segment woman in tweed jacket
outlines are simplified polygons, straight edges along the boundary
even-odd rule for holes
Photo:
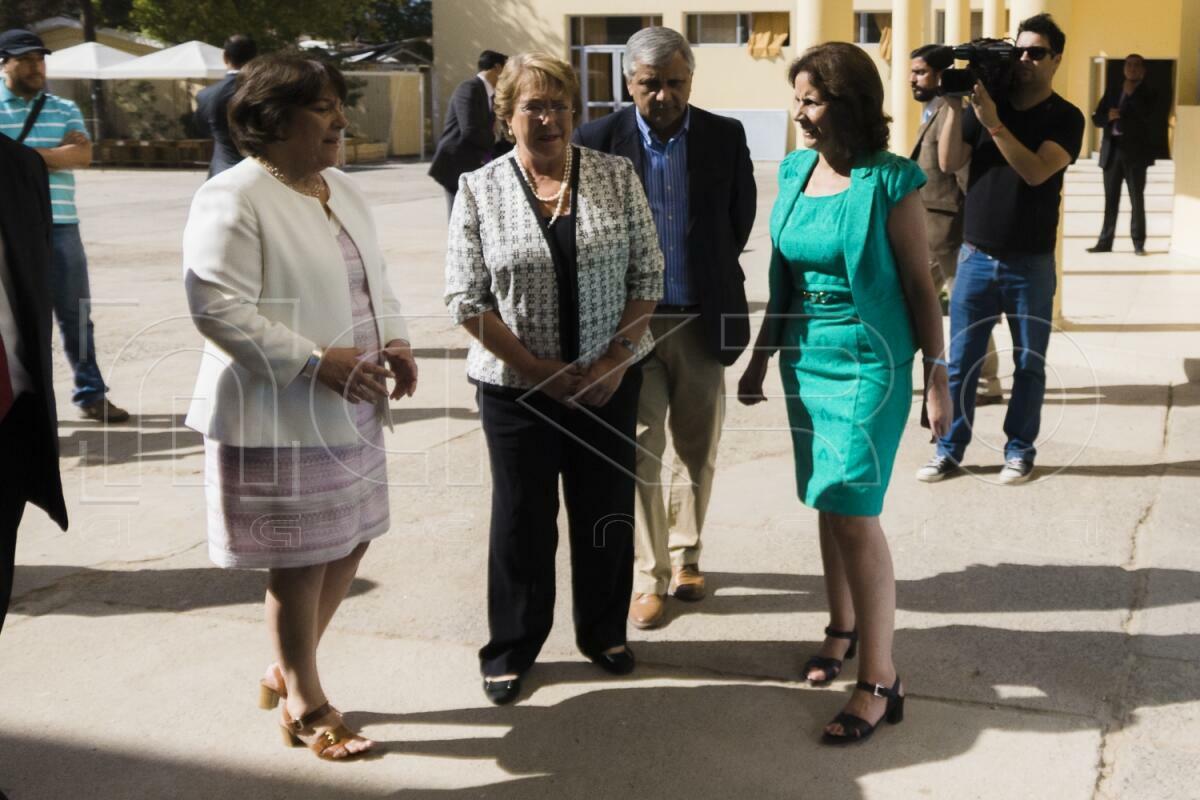
[[[636,411],[641,382],[639,362],[654,347],[647,323],[661,293],[663,262],[649,206],[629,160],[570,145],[578,86],[572,67],[551,55],[534,53],[510,57],[496,89],[495,111],[516,146],[509,154],[461,178],[451,219],[446,268],[446,301],[454,319],[474,337],[467,361],[468,378],[475,384],[493,479],[488,586],[490,641],[479,651],[486,695],[495,703],[511,702],[519,694],[521,676],[531,667],[551,629],[554,602],[559,478],[561,474],[570,536],[576,644],[583,654],[611,674],[627,674],[635,665],[624,639],[632,583]]]

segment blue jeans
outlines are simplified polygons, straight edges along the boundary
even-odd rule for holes
[[[938,453],[961,462],[972,435],[978,379],[986,355],[988,339],[1002,312],[1007,318],[1013,342],[1014,372],[1013,387],[1003,428],[1006,435],[1005,458],[1021,457],[1033,462],[1045,391],[1045,357],[1050,337],[1056,281],[1054,253],[1021,255],[1001,260],[965,243],[960,250],[956,280],[950,305],[949,386],[953,407],[953,418],[949,433],[938,441]]]
[[[80,236],[78,224],[54,224],[52,237],[53,249],[52,282],[54,309],[59,324],[65,355],[74,372],[75,389],[71,400],[78,406],[84,406],[104,398],[107,390],[96,359],[93,326],[90,316],[91,299],[86,256]]]

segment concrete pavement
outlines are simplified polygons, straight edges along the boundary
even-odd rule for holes
[[[0,789],[12,798],[363,798],[396,797],[570,798],[614,793],[628,797],[879,798],[1194,798],[1200,735],[1200,553],[1194,496],[1200,473],[1200,262],[1169,255],[1085,254],[1091,233],[1072,213],[1092,214],[1098,184],[1083,170],[1070,178],[1064,284],[1065,331],[1055,333],[1038,480],[1023,487],[998,487],[1004,406],[981,408],[967,475],[931,487],[910,477],[931,451],[914,415],[899,454],[883,522],[892,544],[898,578],[897,661],[909,692],[907,721],[864,746],[836,752],[817,743],[820,728],[843,704],[855,664],[829,689],[812,689],[794,679],[826,623],[814,513],[797,502],[782,397],[752,409],[730,404],[702,563],[712,591],[700,605],[673,604],[666,628],[630,634],[641,666],[629,679],[611,679],[581,659],[572,642],[566,544],[560,553],[558,623],[518,705],[494,709],[481,696],[475,653],[486,634],[484,595],[489,480],[472,394],[462,375],[466,338],[449,323],[441,303],[444,203],[421,165],[394,165],[354,173],[374,205],[394,285],[409,314],[423,374],[418,395],[394,407],[395,432],[388,436],[393,531],[375,542],[320,654],[330,697],[383,746],[381,756],[365,763],[332,765],[279,745],[272,716],[254,708],[255,683],[269,657],[262,617],[263,573],[216,570],[207,561],[204,542],[201,439],[182,425],[201,344],[186,314],[179,272],[179,242],[190,196],[203,177],[191,172],[87,171],[79,174],[81,217],[91,265],[98,347],[113,399],[135,414],[132,424],[107,430],[74,418],[66,363],[57,359],[64,474],[72,525],[65,535],[34,509],[21,529],[14,605],[0,642]],[[774,196],[774,165],[761,164],[759,221],[745,263],[753,308],[766,300],[767,213]]]

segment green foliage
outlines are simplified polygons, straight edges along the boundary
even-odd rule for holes
[[[37,22],[47,18],[61,15],[80,19],[82,4],[88,0],[0,0],[0,30],[15,27],[28,27]],[[131,25],[130,16],[133,0],[91,0],[94,9],[97,26],[124,29],[128,29]]]
[[[391,42],[421,37],[428,37],[432,35],[432,15],[431,0],[372,0],[361,15],[355,27],[355,32],[360,40],[374,42]]]
[[[232,33],[244,33],[254,38],[263,52],[292,44],[303,34],[319,38],[342,39],[371,4],[372,0],[287,0],[283,3],[276,0],[133,0],[132,21],[146,33],[169,42],[181,42],[196,39],[218,46]]]

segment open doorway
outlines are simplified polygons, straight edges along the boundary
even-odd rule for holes
[[[632,102],[627,90],[622,70],[623,48],[629,37],[644,27],[662,25],[662,17],[657,15],[637,16],[579,16],[570,18],[571,44],[571,62],[580,78],[581,90],[581,122],[587,122],[615,112]]]

